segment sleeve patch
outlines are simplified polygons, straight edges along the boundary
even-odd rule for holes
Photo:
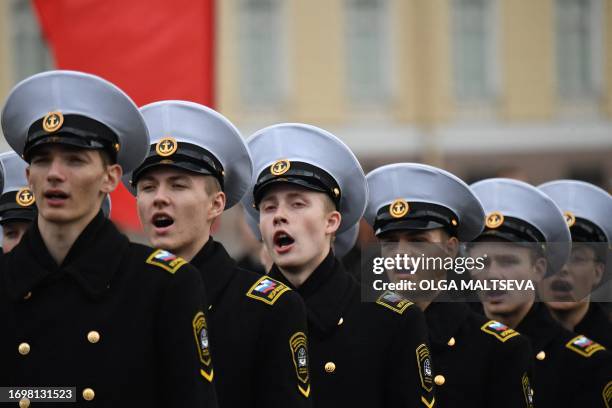
[[[390,291],[385,291],[376,301],[376,303],[389,309],[399,314],[403,314],[404,311],[414,303],[407,300],[398,294]]]
[[[426,344],[420,344],[416,350],[417,364],[421,382],[421,386],[427,393],[431,393],[433,389],[433,375],[431,359],[429,350]]]
[[[533,402],[533,390],[531,387],[529,377],[527,373],[524,373],[521,380],[524,396],[525,396],[526,408],[532,408],[534,407]]]
[[[289,339],[289,343],[294,365],[295,366],[298,382],[297,386],[301,394],[308,398],[310,390],[309,377],[309,369],[307,341],[306,335],[302,332],[297,332]]]
[[[606,408],[612,408],[612,381],[610,381],[604,388],[602,395],[603,395],[603,398]]]
[[[497,321],[491,320],[484,324],[481,328],[482,331],[491,335],[495,337],[502,342],[504,342],[513,337],[519,335],[519,333],[505,325]]]
[[[199,311],[195,316],[192,322],[194,335],[197,347],[199,359],[202,364],[200,372],[203,377],[210,382],[212,382],[214,373],[213,371],[212,362],[209,344],[209,337],[206,320],[203,312]]]
[[[567,348],[585,357],[589,357],[598,351],[605,350],[605,347],[597,343],[583,335],[578,335],[568,342],[566,345]]]
[[[292,289],[278,281],[267,276],[263,276],[255,282],[255,284],[250,288],[246,294],[246,296],[263,302],[272,305],[280,298],[282,294]]]
[[[187,263],[184,259],[173,254],[167,251],[161,249],[157,249],[147,258],[146,263],[157,266],[163,269],[172,274],[173,274],[182,266]]]

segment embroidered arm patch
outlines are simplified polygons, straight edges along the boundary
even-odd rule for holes
[[[492,335],[502,342],[504,342],[513,337],[519,335],[519,333],[505,325],[497,321],[491,320],[483,325],[481,328],[482,331],[491,335]]]
[[[304,397],[308,398],[310,390],[309,377],[309,366],[308,357],[307,340],[306,335],[302,332],[297,332],[289,339],[289,343],[298,381],[298,389]]]
[[[202,364],[200,371],[200,373],[204,378],[210,382],[212,382],[214,374],[209,344],[209,338],[206,319],[203,312],[198,312],[195,316],[192,322],[194,335],[197,347],[199,359]]]
[[[376,301],[376,303],[389,309],[397,313],[402,314],[407,308],[413,304],[413,303],[407,300],[398,294],[390,291],[385,291]]]
[[[278,281],[267,276],[263,276],[255,282],[255,284],[250,288],[246,294],[246,296],[263,302],[272,305],[279,299],[282,294],[292,289]]]
[[[417,347],[416,352],[417,362],[421,383],[421,387],[428,393],[432,392],[433,388],[433,379],[432,366],[430,354],[429,350],[426,344],[422,344]]]
[[[533,390],[531,387],[529,377],[525,372],[521,378],[521,382],[525,399],[526,405],[524,405],[528,408],[532,408],[534,407],[533,402]]]
[[[612,408],[612,381],[610,381],[604,388],[603,392],[602,393],[603,398],[606,408]]]
[[[165,250],[157,249],[147,258],[146,263],[157,266],[173,274],[182,266],[187,263],[184,259],[173,254]]]
[[[585,357],[589,357],[598,351],[605,350],[605,347],[597,343],[583,335],[579,335],[570,340],[566,345],[566,347],[575,352]]]

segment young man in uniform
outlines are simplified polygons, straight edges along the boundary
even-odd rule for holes
[[[75,387],[68,391],[45,394],[70,398],[81,406],[92,404],[103,407],[167,406],[216,407],[205,310],[204,287],[197,271],[183,260],[168,252],[130,243],[100,211],[102,199],[119,184],[123,168],[128,172],[143,160],[149,146],[148,132],[141,114],[129,97],[114,85],[96,76],[72,71],[50,71],[25,79],[12,90],[2,112],[2,128],[9,145],[30,164],[27,169],[28,186],[36,199],[38,215],[17,246],[0,260],[0,319],[5,323],[0,340],[0,385],[33,391],[20,397],[20,406],[58,406],[57,402],[36,398],[33,387]]]
[[[33,220],[36,219],[36,207],[34,195],[29,188],[26,176],[27,163],[13,151],[11,151],[0,154],[0,176],[2,188],[0,188],[0,225],[2,229],[3,240],[2,242],[4,254],[10,252],[19,242]],[[110,196],[106,194],[102,204],[102,211],[107,218],[110,217],[111,203]]]
[[[263,241],[274,262],[269,275],[296,290],[303,298],[307,306],[314,407],[434,407],[433,383],[425,322],[421,310],[390,291],[375,302],[361,302],[361,287],[344,269],[332,250],[333,236],[347,230],[360,220],[366,205],[367,187],[361,166],[351,151],[337,138],[324,130],[304,124],[279,124],[260,130],[247,140],[254,163],[253,192],[245,197],[245,207],[251,210],[251,216],[258,219]]]
[[[530,281],[536,285],[546,276],[558,272],[569,258],[571,241],[569,230],[562,212],[549,197],[535,187],[523,182],[507,179],[487,179],[471,185],[472,190],[482,203],[486,213],[485,230],[469,247],[469,254],[473,257],[488,257],[483,269],[473,274],[474,278],[486,283],[503,280]],[[540,408],[557,407],[609,407],[612,400],[612,355],[600,345],[585,336],[567,331],[554,320],[544,304],[540,303],[535,290],[506,290],[494,289],[481,292],[481,298],[486,316],[499,321],[527,337],[532,342],[534,366],[533,384],[535,405]]]
[[[573,244],[571,254],[567,263],[558,273],[543,280],[540,293],[552,314],[566,329],[583,334],[612,350],[612,325],[605,310],[597,303],[591,301],[591,294],[611,278],[605,270],[612,271],[610,252],[612,240],[612,196],[600,188],[586,182],[571,180],[559,180],[546,183],[538,187],[554,201],[563,212],[570,229]]]
[[[439,405],[445,407],[490,407],[503,408],[532,407],[532,394],[530,385],[531,367],[531,350],[527,339],[497,321],[488,319],[476,313],[466,304],[457,300],[453,301],[452,290],[447,293],[438,289],[426,290],[407,290],[400,293],[415,303],[424,311],[429,331],[435,370],[436,398]],[[398,163],[377,168],[368,174],[369,198],[365,216],[382,245],[382,256],[393,257],[397,254],[412,256],[427,255],[431,261],[443,260],[439,264],[447,264],[449,260],[456,260],[460,244],[474,239],[484,228],[484,212],[480,203],[465,183],[446,171],[427,165],[412,163]],[[411,281],[417,285],[423,281],[435,282],[435,288],[454,279],[455,270],[447,270],[436,266],[421,266],[410,272],[395,270],[387,271],[391,282]],[[467,271],[457,268],[458,273]]]
[[[272,278],[239,268],[222,245],[211,237],[211,225],[223,212],[238,203],[249,187],[252,171],[252,165],[248,150],[237,129],[222,115],[202,105],[183,101],[160,101],[141,108],[152,141],[147,158],[125,179],[132,179],[126,186],[136,193],[139,216],[150,244],[173,252],[187,260],[199,270],[206,287],[210,306],[209,314],[212,347],[215,357],[215,381],[220,407],[311,407],[305,308],[301,298],[286,286]]]

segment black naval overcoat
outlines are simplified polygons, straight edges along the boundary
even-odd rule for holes
[[[58,266],[49,253],[34,222],[16,247],[0,259],[0,319],[3,329],[0,339],[0,385],[24,387],[76,387],[76,403],[64,405],[79,407],[217,407],[215,392],[210,378],[214,371],[208,344],[205,290],[198,271],[183,260],[167,252],[132,243],[100,212],[88,225],[74,243],[62,264]],[[64,404],[32,401],[32,407],[59,406]],[[2,406],[18,406],[16,401]]]
[[[440,407],[459,408],[467,407],[476,408],[516,408],[533,406],[533,399],[531,387],[532,363],[532,352],[528,339],[504,325],[476,313],[466,303],[442,301],[438,298],[424,310],[429,332],[432,356],[434,364],[434,379],[437,385],[436,392],[437,403]]]
[[[211,332],[211,346],[215,359],[215,383],[220,407],[259,407],[264,408],[312,407],[310,395],[310,379],[308,367],[306,309],[300,296],[285,285],[268,277],[239,268],[222,245],[211,238],[191,261],[200,271],[205,284],[210,304],[209,316]]]
[[[427,330],[423,314],[416,306],[392,292],[386,292],[375,302],[361,302],[361,287],[344,269],[331,252],[297,291],[303,298],[307,307],[311,366],[313,406],[319,408],[356,407],[380,408],[435,407],[432,364],[428,345]],[[273,266],[269,275],[287,285],[292,286],[277,267]]]
[[[584,336],[566,330],[553,319],[545,305],[537,301],[516,329],[530,340],[534,355],[534,372],[532,385],[534,390],[534,403],[537,408],[610,408],[612,404],[612,355],[604,347]]]

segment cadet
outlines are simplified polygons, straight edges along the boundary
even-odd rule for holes
[[[568,180],[560,180],[546,183],[538,187],[554,201],[564,213],[573,240],[571,256],[561,271],[544,280],[541,286],[541,297],[547,304],[553,316],[567,329],[584,334],[605,346],[608,350],[612,349],[612,324],[603,308],[597,303],[591,302],[591,293],[610,276],[606,276],[606,268],[612,271],[612,266],[609,262],[610,251],[609,246],[612,242],[612,197],[605,191],[591,184],[580,181]]]
[[[532,394],[530,386],[531,366],[531,350],[527,339],[496,321],[488,319],[472,311],[467,304],[457,301],[450,303],[454,297],[439,290],[407,291],[400,293],[424,310],[429,331],[434,365],[437,403],[442,407],[532,407]],[[398,163],[377,168],[367,175],[369,198],[365,218],[373,226],[375,234],[382,243],[383,255],[392,257],[396,254],[424,254],[433,259],[456,258],[460,243],[474,239],[484,229],[484,212],[480,203],[465,183],[446,171],[422,164]],[[453,279],[453,271],[435,270],[420,267],[411,275],[394,270],[388,272],[391,283],[409,279],[417,284],[424,279],[437,282]]]
[[[35,198],[28,186],[26,178],[26,171],[27,163],[20,158],[15,152],[11,151],[0,154],[0,172],[1,176],[0,187],[0,224],[2,228],[3,241],[2,242],[4,254],[10,252],[19,242],[32,221],[36,216],[36,209]]]
[[[492,289],[480,293],[485,313],[489,318],[498,320],[529,338],[533,347],[534,371],[533,382],[535,407],[609,407],[612,396],[612,356],[600,345],[584,336],[567,331],[552,318],[545,305],[537,300],[535,290],[510,290]],[[564,265],[570,253],[571,238],[563,214],[551,199],[538,189],[523,182],[507,179],[486,179],[470,186],[485,208],[485,231],[468,247],[471,257],[487,257],[486,267],[473,275],[482,281],[509,280],[540,282],[545,275],[555,273]]]
[[[150,133],[152,142],[146,160],[132,172],[130,189],[137,192],[138,212],[146,234],[152,245],[174,252],[198,268],[206,287],[210,304],[209,315],[212,347],[215,357],[215,382],[220,407],[311,407],[306,340],[306,309],[299,295],[272,278],[238,268],[223,246],[210,236],[211,225],[217,217],[240,201],[251,183],[252,163],[246,146],[237,129],[222,115],[202,105],[183,101],[162,101],[144,106],[141,110]]]
[[[308,315],[314,407],[433,407],[431,367],[427,342],[427,331],[422,312],[409,302],[392,293],[380,297],[377,302],[362,303],[360,286],[343,268],[331,249],[334,234],[346,231],[360,220],[366,205],[367,187],[361,166],[351,151],[338,139],[322,129],[302,124],[279,124],[260,130],[247,140],[254,163],[253,192],[245,197],[245,204],[253,218],[258,218],[263,241],[274,262],[269,276],[296,290],[305,299]],[[300,345],[296,340],[291,347]]]
[[[56,386],[76,387],[76,393],[65,393],[83,406],[89,403],[106,407],[165,406],[216,407],[216,400],[210,374],[212,361],[208,345],[203,284],[196,270],[183,260],[168,252],[130,243],[99,210],[104,196],[120,183],[122,168],[129,171],[143,160],[149,145],[148,131],[138,108],[120,89],[99,77],[72,71],[50,71],[25,79],[12,90],[2,111],[2,129],[10,146],[28,162],[27,180],[36,200],[38,215],[17,246],[0,260],[0,318],[4,324],[0,345],[0,385],[23,388]],[[34,399],[34,406],[57,406],[56,402]],[[28,406],[30,401],[23,398],[19,406]]]

